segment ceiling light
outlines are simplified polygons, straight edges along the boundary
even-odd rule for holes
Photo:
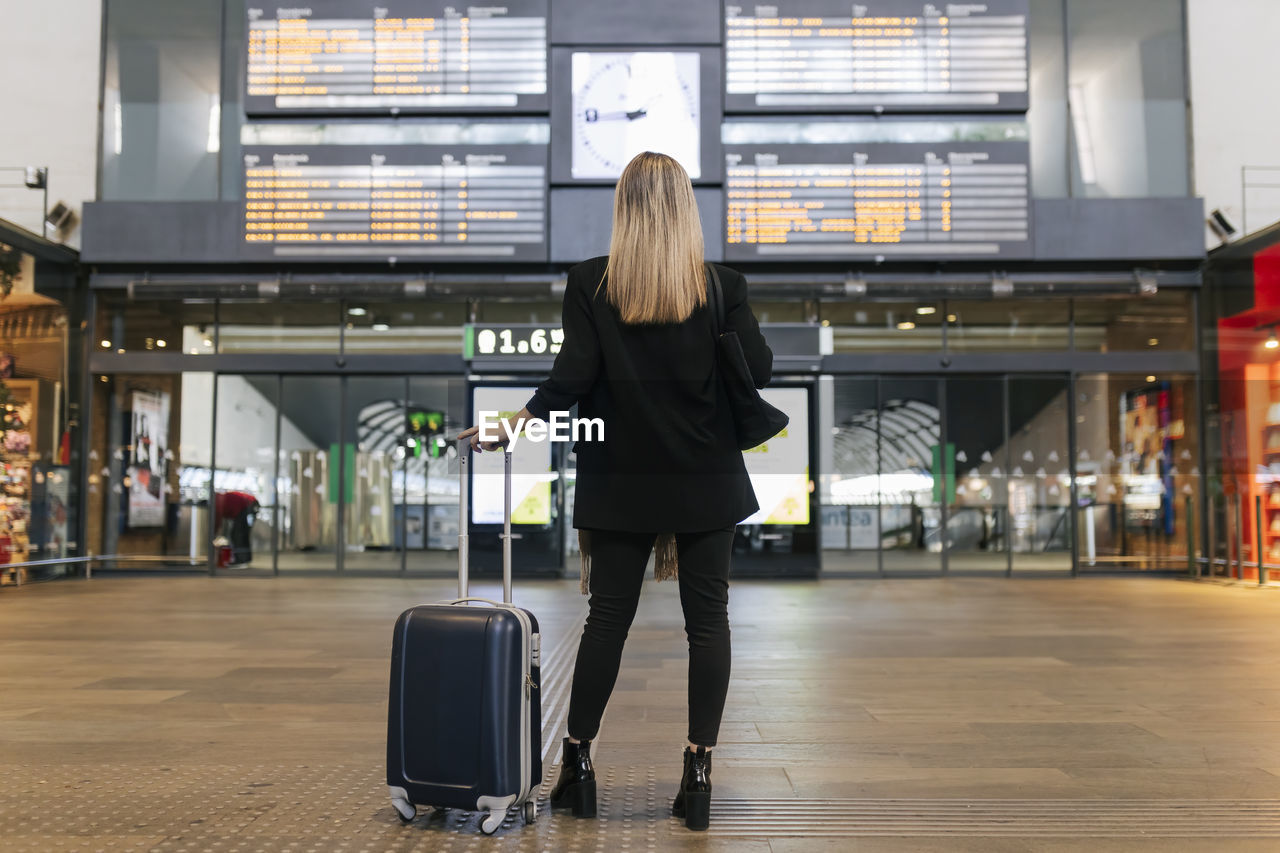
[[[917,314],[922,316],[935,314],[937,309],[933,306],[919,306],[916,310]]]
[[[951,323],[955,323],[958,319],[957,315],[953,314],[947,314],[947,322]]]
[[[902,330],[911,330],[915,328],[915,323],[910,321],[902,321],[897,324],[897,329]]]
[[[1277,338],[1275,331],[1273,330],[1264,345],[1268,349],[1275,349],[1280,346],[1280,342]]]
[[[1146,382],[1149,383],[1154,383],[1156,380],[1156,376],[1152,375],[1148,375],[1146,378]]]
[[[356,306],[358,307],[350,307],[348,310],[348,314],[351,316],[364,316],[368,313],[366,308]]]
[[[111,341],[105,339],[100,342],[102,348],[111,348]]]
[[[372,330],[380,332],[389,331],[390,327],[387,323],[375,323],[371,326]]]
[[[1153,337],[1148,339],[1147,346],[1153,347],[1158,346],[1159,342],[1158,338]]]
[[[166,348],[167,344],[166,340],[162,339],[157,339],[155,343],[157,347],[162,348]]]

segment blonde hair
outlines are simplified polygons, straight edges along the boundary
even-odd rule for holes
[[[683,322],[706,298],[703,235],[691,182],[684,168],[669,155],[645,151],[629,161],[618,181],[615,192],[612,239],[605,273],[607,298],[618,310],[624,324]]]

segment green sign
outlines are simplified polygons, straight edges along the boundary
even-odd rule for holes
[[[940,445],[931,445],[933,481],[932,487],[933,493],[933,499],[935,503],[944,503],[943,489],[945,483],[945,503],[949,505],[954,504],[956,499],[955,452],[955,444],[948,442],[946,446],[946,458],[944,467]]]

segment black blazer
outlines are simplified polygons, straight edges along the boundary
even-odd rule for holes
[[[607,256],[579,263],[569,271],[563,306],[564,340],[548,379],[541,384],[526,406],[535,417],[546,419],[551,411],[566,411],[577,402],[579,418],[600,418],[604,426],[604,441],[577,441],[577,475],[573,525],[577,528],[653,532],[689,532],[722,528],[737,523],[759,508],[735,439],[734,425],[716,369],[716,340],[709,305],[698,306],[684,323],[625,325],[599,285],[605,272]],[[737,331],[756,387],[765,387],[772,375],[772,355],[748,303],[745,277],[731,269],[717,264],[724,296],[726,330]]]

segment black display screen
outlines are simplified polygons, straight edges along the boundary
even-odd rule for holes
[[[299,8],[248,6],[245,108],[248,114],[356,112],[395,113],[547,111],[547,0],[508,0],[493,6],[454,6],[441,2],[313,0]]]
[[[302,260],[327,258],[474,261],[544,261],[547,256],[546,146],[540,145],[457,145],[388,145],[244,146],[244,242],[247,256]]]
[[[726,145],[726,260],[830,260],[880,256],[900,258],[1025,257],[1031,254],[1029,198],[1029,150],[1026,142],[979,142]]]
[[[1028,0],[987,0],[981,3],[929,3],[918,0],[874,0],[855,4],[839,0],[789,0],[773,5],[726,5],[725,10],[725,112],[1024,111],[1028,108]]]

